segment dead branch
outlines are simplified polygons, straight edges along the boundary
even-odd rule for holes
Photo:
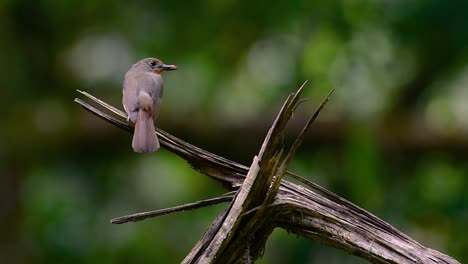
[[[308,180],[286,171],[288,164],[328,97],[310,119],[284,159],[280,162],[283,151],[281,140],[285,126],[300,101],[303,85],[298,91],[289,96],[269,131],[258,154],[254,159],[251,166],[247,167],[201,149],[179,139],[160,129],[156,129],[163,147],[186,160],[194,169],[222,183],[227,189],[237,191],[235,197],[229,196],[214,198],[215,202],[233,200],[223,213],[217,217],[202,238],[185,258],[183,263],[248,263],[259,258],[263,251],[265,243],[274,228],[279,227],[295,234],[339,248],[375,263],[458,263],[455,259],[424,246],[377,217],[343,198]],[[101,111],[80,99],[74,100],[87,110],[119,128],[130,132],[134,129],[128,122],[120,120]],[[189,204],[183,206],[128,216],[126,220],[145,218],[183,210],[193,206]],[[104,102],[84,92],[79,91],[84,95],[108,111],[126,120],[126,114]],[[294,178],[304,184],[309,188],[281,179],[284,174]]]
[[[111,223],[116,224],[121,224],[129,222],[134,222],[141,221],[145,219],[173,213],[179,212],[196,209],[212,205],[230,201],[233,199],[233,196],[223,196],[199,201],[182,205],[170,208],[166,208],[162,209],[145,212],[142,212],[120,217],[115,218],[111,219]]]

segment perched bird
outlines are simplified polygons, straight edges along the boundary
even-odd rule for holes
[[[123,85],[123,106],[128,116],[127,120],[130,120],[135,123],[132,145],[133,150],[138,153],[145,152],[153,152],[159,149],[160,145],[155,130],[154,122],[158,114],[163,94],[163,80],[162,75],[164,71],[173,70],[178,68],[174,65],[168,65],[155,58],[146,58],[135,63],[126,74]]]

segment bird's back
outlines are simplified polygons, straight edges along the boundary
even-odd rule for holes
[[[146,98],[148,97],[152,99],[152,109],[155,115],[159,108],[159,103],[161,100],[163,93],[163,80],[161,76],[157,74],[150,72],[142,72],[138,69],[132,69],[125,75],[123,94],[123,104],[126,111],[129,116],[130,120],[135,121],[137,113],[143,102],[140,102],[139,98]]]

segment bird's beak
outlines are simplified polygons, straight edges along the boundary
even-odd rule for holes
[[[177,66],[173,65],[164,64],[162,67],[163,70],[168,71],[176,70],[177,68]]]

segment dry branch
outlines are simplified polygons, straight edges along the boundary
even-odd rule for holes
[[[116,224],[121,224],[129,222],[134,222],[141,221],[145,219],[173,213],[179,212],[196,209],[212,205],[230,201],[233,199],[233,196],[223,196],[199,201],[170,208],[166,208],[162,209],[145,212],[142,212],[120,217],[115,218],[111,219],[111,223]]]
[[[296,234],[342,249],[375,263],[458,263],[455,259],[434,250],[425,247],[377,217],[343,198],[308,180],[285,170],[289,162],[308,129],[323,107],[323,103],[308,122],[281,164],[280,161],[283,151],[280,143],[285,127],[299,101],[304,84],[298,91],[289,96],[267,135],[259,153],[254,159],[250,168],[203,150],[179,139],[160,129],[156,129],[163,147],[185,159],[194,169],[222,183],[228,190],[238,190],[231,203],[222,214],[217,217],[202,238],[185,258],[184,263],[250,263],[261,256],[266,240],[274,228],[279,227]],[[80,99],[74,100],[87,110],[121,129],[131,132],[133,128],[128,122],[120,120],[101,111]],[[125,113],[86,93],[79,91],[84,95],[102,107],[126,120]],[[159,210],[140,215],[144,218],[191,207],[189,204],[175,208]],[[304,183],[308,188],[282,179],[283,173]],[[224,200],[219,197],[216,201]]]

